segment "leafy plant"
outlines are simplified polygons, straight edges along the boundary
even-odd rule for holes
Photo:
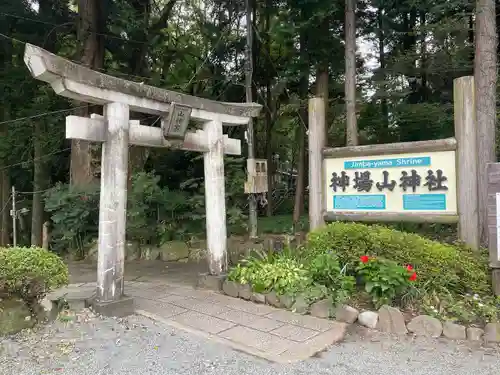
[[[475,324],[484,325],[487,323],[496,323],[500,321],[500,298],[491,296],[482,297],[477,294],[467,294],[460,296],[430,294],[422,302],[422,309],[425,313],[442,319],[464,324]]]
[[[51,214],[52,224],[53,228],[51,236],[52,240],[52,247],[57,253],[62,253],[70,249],[74,249],[81,254],[86,245],[93,239],[97,237],[98,224],[99,188],[97,185],[90,186],[85,189],[77,187],[70,188],[69,185],[58,184],[45,193],[45,210]]]
[[[24,300],[32,307],[34,303],[44,297],[46,293],[53,289],[67,284],[69,276],[68,270],[62,259],[52,252],[39,248],[0,248],[0,294],[14,295],[20,297]]]
[[[374,304],[377,308],[385,304],[390,304],[394,301],[396,297],[400,297],[408,288],[411,281],[415,281],[417,276],[412,266],[403,267],[395,262],[388,260],[376,258],[371,258],[367,256],[361,256],[359,265],[356,270],[361,282],[364,286],[365,290],[371,297]]]
[[[300,290],[302,290],[311,283],[309,273],[300,262],[286,255],[280,254],[271,254],[263,255],[262,253],[259,255],[253,255],[243,260],[242,263],[237,265],[231,269],[228,275],[228,279],[243,284],[249,283],[255,292],[264,293],[272,290],[279,294],[293,294]]]
[[[314,284],[324,286],[328,291],[327,295],[331,296],[335,303],[340,303],[348,299],[354,290],[355,284],[355,278],[352,276],[347,274],[347,266],[341,267],[339,260],[333,253],[326,253],[324,254],[319,254],[311,258],[306,264],[306,266],[309,271]]]
[[[167,188],[160,188],[160,178],[153,173],[140,172],[133,175],[128,193],[127,218],[127,239],[144,244],[158,245],[171,240],[183,240],[202,233],[204,226],[204,195],[191,194],[192,184],[198,186],[196,181],[192,180],[186,182],[182,187],[186,191],[172,191]],[[63,184],[58,184],[45,194],[45,203],[46,211],[50,213],[53,225],[52,240],[52,248],[59,253],[76,250],[79,256],[83,257],[88,244],[98,236],[99,185],[90,186],[84,189]],[[233,223],[243,219],[241,213],[234,209],[228,211]]]
[[[342,270],[339,262],[337,257],[333,254],[329,253],[325,253],[323,254],[319,254],[312,258],[307,264],[311,276],[315,282],[324,285],[328,287],[332,287],[337,286],[338,282],[342,275]]]

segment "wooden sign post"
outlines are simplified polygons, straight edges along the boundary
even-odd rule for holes
[[[492,163],[487,165],[487,184],[488,202],[487,209],[488,221],[487,219],[488,231],[489,261],[492,272],[492,284],[495,295],[500,295],[500,163]]]

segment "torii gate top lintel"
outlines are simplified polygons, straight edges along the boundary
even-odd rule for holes
[[[73,99],[101,105],[113,102],[121,102],[129,105],[133,111],[163,115],[169,112],[170,104],[175,103],[192,107],[191,118],[206,121],[211,121],[216,117],[226,125],[246,125],[251,117],[258,116],[262,108],[261,104],[253,103],[232,103],[220,102],[197,97],[126,80],[95,71],[53,54],[39,47],[26,43],[24,61],[34,78],[51,84],[57,94]]]

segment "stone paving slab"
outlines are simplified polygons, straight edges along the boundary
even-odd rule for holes
[[[134,297],[136,313],[172,326],[229,346],[233,348],[274,362],[287,363],[306,359],[330,347],[344,338],[346,330],[346,324],[298,314],[264,305],[230,297],[210,291],[199,290],[192,287],[159,281],[149,282],[135,280],[125,282],[125,293]],[[53,293],[49,298],[65,296],[70,299],[74,294],[80,298],[88,298],[95,292],[95,282],[72,284]]]

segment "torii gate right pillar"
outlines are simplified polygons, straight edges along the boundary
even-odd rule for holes
[[[220,275],[224,273],[227,268],[227,231],[226,222],[225,189],[224,158],[223,137],[222,122],[218,121],[211,121],[204,124],[204,130],[207,136],[207,142],[209,146],[209,151],[204,154],[205,197],[206,217],[207,255],[208,266],[210,275]]]

